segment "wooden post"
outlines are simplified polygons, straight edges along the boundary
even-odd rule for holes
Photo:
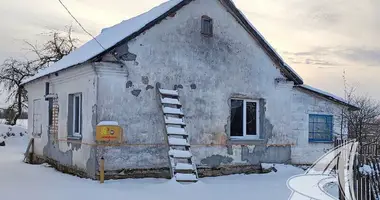
[[[100,183],[104,183],[104,159],[102,156],[100,159]]]
[[[30,161],[31,164],[33,164],[33,160],[34,150],[34,139],[33,137],[31,148]]]
[[[101,184],[104,183],[104,159],[105,158],[101,157],[100,162],[100,182]]]
[[[34,138],[31,138],[28,144],[26,151],[24,155],[24,162],[31,164],[33,163],[32,158],[33,160],[34,148]]]

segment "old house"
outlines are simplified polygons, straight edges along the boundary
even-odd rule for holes
[[[340,98],[306,85],[298,74],[290,68],[230,0],[171,0],[143,14],[101,31],[99,35],[53,65],[23,83],[29,94],[29,130],[35,141],[34,150],[36,162],[47,161],[59,169],[85,177],[96,178],[99,173],[99,159],[104,156],[106,178],[149,177],[170,177],[174,175],[178,180],[191,181],[198,177],[251,172],[258,170],[260,162],[310,164],[333,146],[333,135],[341,133],[340,116],[342,109],[357,109]],[[95,141],[96,127],[102,121],[116,121],[123,129],[124,141],[116,145],[100,145]]]

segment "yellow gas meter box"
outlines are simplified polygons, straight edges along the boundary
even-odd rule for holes
[[[103,121],[99,123],[96,128],[96,141],[101,142],[122,142],[123,140],[123,131],[121,127],[119,126],[117,122],[109,121]]]

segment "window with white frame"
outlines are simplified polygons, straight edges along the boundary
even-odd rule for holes
[[[255,139],[259,139],[259,101],[252,100],[236,99],[231,99],[231,111],[230,134],[231,138],[240,138]]]
[[[81,93],[77,93],[75,94],[70,94],[69,97],[69,110],[68,115],[69,113],[68,120],[68,124],[69,136],[74,137],[79,137],[79,139],[82,135],[82,95]]]

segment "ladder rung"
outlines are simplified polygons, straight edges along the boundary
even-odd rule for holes
[[[192,174],[176,173],[175,176],[177,181],[180,182],[196,182],[197,180],[197,179],[196,175]]]
[[[160,89],[159,88],[160,93],[164,95],[174,96],[178,96],[179,95],[177,91],[175,90]]]
[[[188,136],[188,135],[185,130],[186,129],[174,127],[168,127],[167,125],[167,134],[170,135],[175,135]]]
[[[180,105],[181,105],[181,104],[178,99],[168,98],[161,98],[161,103],[164,104],[165,104]]]
[[[176,146],[190,146],[186,139],[178,138],[169,137],[168,139],[169,141],[169,145]]]
[[[166,117],[165,118],[165,122],[166,124],[177,125],[184,125],[182,126],[186,125],[183,120],[182,118]]]
[[[167,107],[163,107],[163,110],[164,114],[169,114],[180,115],[184,115],[182,111],[181,110],[181,109]]]
[[[192,155],[190,151],[180,150],[173,149],[169,150],[169,155],[175,158],[177,158],[188,159],[192,157]]]
[[[182,171],[189,170],[194,170],[194,168],[192,164],[184,163],[177,163],[175,167],[175,170],[179,170],[177,171],[182,170]]]

